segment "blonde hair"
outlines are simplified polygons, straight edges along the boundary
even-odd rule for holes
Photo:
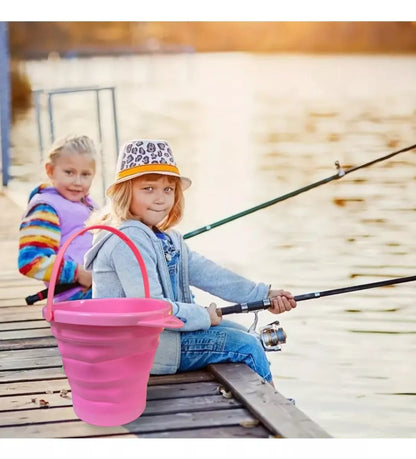
[[[55,164],[57,158],[58,158],[63,154],[72,154],[74,153],[87,154],[91,155],[92,159],[95,161],[97,152],[95,145],[92,139],[85,135],[80,136],[68,136],[58,139],[53,143],[49,152],[47,161],[53,164]]]
[[[127,220],[138,220],[131,212],[130,207],[133,195],[132,190],[132,179],[120,183],[114,184],[107,193],[111,201],[110,209],[105,212],[101,216],[89,219],[89,223],[98,224],[106,224],[118,227],[121,223]],[[165,231],[177,224],[183,218],[184,204],[184,197],[181,179],[180,178],[163,174],[163,175],[169,179],[169,182],[175,184],[175,192],[174,203],[168,215],[157,227],[160,231]],[[146,177],[160,177],[162,174],[146,174]]]

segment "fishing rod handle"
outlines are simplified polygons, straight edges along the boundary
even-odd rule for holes
[[[218,308],[218,311],[223,315],[238,313],[245,313],[262,310],[268,309],[271,305],[271,301],[268,297],[267,299],[259,301],[247,303],[236,304],[229,306]],[[320,297],[323,292],[312,292],[314,293],[309,293],[295,296],[294,299],[295,301],[299,301],[311,299]]]
[[[32,305],[37,302],[47,298],[48,292],[49,290],[50,289],[46,288],[32,295],[27,296],[25,299],[26,304],[28,305]],[[79,283],[75,282],[76,283],[63,284],[59,284],[55,286],[54,296],[55,295],[65,292],[66,291],[81,286]]]
[[[29,305],[33,305],[33,304],[46,298],[47,294],[47,289],[43,289],[45,290],[40,291],[35,294],[27,296],[25,299],[26,304]]]
[[[246,313],[255,311],[260,310],[267,309],[271,306],[271,302],[269,298],[264,300],[247,303],[242,303],[224,307],[218,310],[224,315],[236,313]]]

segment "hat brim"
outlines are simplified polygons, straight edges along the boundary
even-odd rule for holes
[[[147,172],[140,172],[125,177],[119,178],[113,183],[107,187],[106,192],[107,197],[110,192],[116,184],[122,183],[135,178],[146,175],[152,174],[156,174],[172,176],[181,179],[183,191],[190,187],[192,183],[191,179],[177,174],[172,172],[164,171],[159,171],[157,172],[153,171],[149,171]]]

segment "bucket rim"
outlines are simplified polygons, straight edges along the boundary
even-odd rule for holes
[[[167,327],[174,327],[175,319],[180,322],[175,316],[172,316],[172,305],[167,301],[159,299],[141,298],[147,303],[157,307],[155,310],[147,311],[107,312],[103,311],[85,311],[80,308],[87,303],[100,303],[99,299],[75,300],[56,303],[54,306],[54,316],[51,322],[66,324],[96,326],[140,326],[142,321],[144,327],[150,325],[152,321],[159,326],[163,326],[164,321]],[[128,303],[133,300],[137,302],[138,298],[117,298],[116,300]],[[47,306],[45,306],[42,311],[44,319],[47,315]]]

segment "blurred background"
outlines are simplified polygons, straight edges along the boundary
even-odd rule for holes
[[[100,147],[100,168],[93,189],[93,196],[104,204],[103,190],[112,178],[118,147],[132,138],[164,138],[170,143],[183,174],[193,178],[193,185],[186,193],[186,213],[178,229],[185,233],[334,174],[337,159],[343,167],[358,165],[416,143],[416,25],[409,22],[8,22],[11,73],[10,190],[24,206],[28,191],[43,178],[43,163],[52,138],[71,133],[90,135]],[[187,241],[191,248],[253,280],[268,282],[298,294],[415,274],[416,171],[415,152],[410,151],[215,229]],[[351,438],[416,437],[416,374],[413,363],[416,340],[416,315],[413,282],[300,303],[295,310],[278,317],[289,338],[281,353],[269,354],[278,391],[296,399],[298,407],[335,437]],[[267,312],[258,314],[261,326],[277,319]],[[205,305],[213,299],[204,292],[195,292],[198,302]],[[237,314],[233,319],[249,326],[253,317]]]
[[[68,58],[88,56],[112,56],[151,53],[208,52],[309,53],[416,53],[416,24],[412,22],[217,22],[51,22],[9,22],[9,43],[12,62],[13,102],[14,111],[28,103],[30,83],[25,76],[24,69],[16,67],[19,61],[30,59],[45,59]]]
[[[256,52],[337,53],[341,52],[368,53],[414,52],[416,48],[415,24],[411,22],[203,22],[90,22],[18,22],[10,23],[10,47],[13,55],[28,58],[46,58],[52,53],[57,53],[63,57],[99,55],[113,55],[160,51],[167,52],[183,51],[208,52],[226,52],[245,51]]]

